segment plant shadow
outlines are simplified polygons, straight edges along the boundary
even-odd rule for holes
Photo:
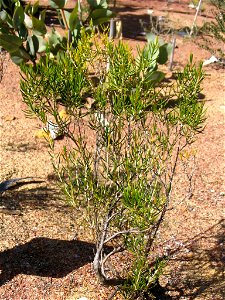
[[[83,241],[75,240],[70,241],[66,240],[52,239],[43,237],[39,237],[33,239],[26,243],[4,251],[0,253],[0,269],[2,270],[0,276],[0,286],[9,281],[19,274],[33,275],[37,276],[57,278],[61,278],[65,276],[69,273],[83,266],[84,265],[93,261],[95,248],[94,244]]]
[[[0,198],[1,212],[7,214],[22,214],[26,209],[39,210],[53,208],[60,211],[67,211],[70,207],[64,202],[66,201],[61,200],[61,194],[60,190],[55,187],[50,187],[42,184],[42,185],[36,187],[28,188],[30,186],[27,184],[22,184],[24,185],[23,189],[16,189],[21,185],[18,184],[15,189],[6,191]]]
[[[223,252],[224,242],[224,234],[225,224],[223,219],[203,233],[186,242],[186,249],[189,250],[185,253],[179,250],[172,251],[174,256],[170,263],[180,267],[174,271],[172,276],[174,283],[167,286],[167,290],[172,290],[176,295],[174,299],[179,299],[183,297],[191,300],[200,297],[203,299],[210,297],[210,299],[224,299],[224,269],[225,257]]]

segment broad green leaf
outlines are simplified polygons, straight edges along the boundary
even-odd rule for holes
[[[46,49],[46,44],[47,44],[44,38],[40,36],[36,36],[38,40],[38,53],[44,52]]]
[[[95,26],[106,22],[110,20],[110,18],[115,17],[115,13],[112,12],[112,11],[104,9],[96,9],[91,13],[90,17],[91,17],[93,21],[93,25],[95,25]]]
[[[162,45],[166,44],[164,40],[158,37],[156,38],[158,38],[158,42],[159,46],[164,46]]]
[[[44,35],[47,33],[47,30],[44,22],[34,17],[32,17],[33,29],[33,33],[37,35],[43,36]]]
[[[76,39],[79,35],[81,30],[82,25],[79,23],[77,23],[77,25],[75,29],[73,30],[73,34]]]
[[[78,2],[75,7],[71,13],[69,19],[69,27],[72,32],[76,27],[76,26],[79,21],[78,12]]]
[[[11,53],[12,52],[19,48],[22,44],[23,43],[22,39],[14,35],[1,34],[0,37],[0,46],[1,46],[7,51]]]
[[[31,17],[27,14],[25,12],[25,16],[24,21],[25,25],[28,29],[32,29],[33,27],[33,23]]]
[[[5,23],[12,28],[13,26],[13,20],[11,16],[4,10],[2,11],[0,11],[0,20],[1,20]]]
[[[25,63],[29,60],[23,59],[25,58],[18,56],[16,53],[15,55],[11,55],[11,58],[14,63],[19,66],[21,63]]]
[[[96,26],[103,24],[107,22],[112,18],[110,17],[102,17],[104,18],[100,18],[93,20],[93,25]]]
[[[29,36],[27,39],[27,44],[29,52],[32,56],[36,56],[36,54],[42,52],[46,50],[46,42],[43,37],[39,36],[38,36],[32,35],[34,36]]]
[[[98,5],[97,4],[97,0],[87,0],[88,4],[93,8],[97,7]]]
[[[48,43],[50,47],[51,49],[51,47],[55,47],[57,44],[61,42],[62,38],[62,36],[53,28],[51,33],[48,33]]]
[[[172,49],[172,44],[165,44],[159,47],[159,55],[157,59],[157,62],[160,64],[165,64],[167,62],[168,58],[171,53]]]
[[[104,8],[106,9],[108,7],[107,0],[87,0],[87,1],[91,7],[92,8]]]
[[[66,38],[62,37],[54,28],[50,34],[48,34],[48,41],[47,43],[49,48],[52,53],[57,54],[58,49],[62,49],[66,44]]]
[[[9,35],[10,33],[10,28],[5,24],[1,23],[1,19],[0,22],[0,35],[3,34]]]
[[[173,47],[172,43],[165,44],[168,46],[166,46],[167,48],[168,55],[171,55]]]
[[[150,81],[154,83],[158,83],[162,81],[164,79],[165,75],[163,72],[159,71],[155,71],[151,73],[146,75],[145,80]]]
[[[1,11],[0,12],[0,18],[3,22],[7,22],[8,17],[9,17],[8,13],[4,10],[3,10]]]
[[[18,30],[21,25],[22,24],[23,24],[25,16],[24,11],[22,7],[23,6],[17,6],[14,12],[13,17],[13,24],[15,29]]]
[[[0,12],[0,19],[1,21],[5,21],[6,19],[7,12],[5,10],[1,10]],[[0,8],[1,9],[1,6]]]
[[[67,0],[49,0],[49,4],[54,8],[56,9],[60,9],[64,8],[65,4],[66,4]]]
[[[98,8],[100,9],[96,9],[91,13],[90,17],[94,20],[100,18],[110,17],[115,16],[115,12],[114,14],[112,11],[102,8]]]
[[[36,56],[36,54],[38,50],[39,46],[39,42],[37,38],[37,36],[33,35],[34,36],[29,36],[27,39],[27,44],[29,53],[33,56]]]
[[[26,40],[28,35],[28,31],[24,23],[23,23],[19,26],[18,31],[19,37],[20,37],[24,40]]]
[[[146,34],[147,42],[150,43],[151,43],[155,41],[156,39],[156,35],[152,33],[148,33]]]
[[[23,62],[26,62],[30,60],[31,58],[30,56],[27,52],[23,47],[22,45],[21,47],[20,47],[14,51],[10,53],[11,58],[15,64],[19,65]]]

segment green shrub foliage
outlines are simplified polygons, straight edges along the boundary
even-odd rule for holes
[[[93,267],[102,284],[117,284],[127,299],[134,299],[151,294],[151,290],[162,271],[165,261],[159,258],[153,263],[150,259],[155,239],[171,200],[175,174],[180,155],[186,147],[193,143],[197,135],[203,130],[204,116],[204,104],[197,100],[203,78],[202,67],[193,65],[192,58],[182,72],[176,74],[176,79],[169,83],[164,80],[164,74],[159,67],[159,63],[163,61],[161,47],[157,39],[148,41],[143,49],[137,49],[138,55],[134,55],[129,47],[122,42],[114,43],[104,35],[88,34],[85,30],[81,30],[81,35],[76,48],[54,58],[48,53],[35,67],[22,65],[21,91],[28,108],[27,114],[36,116],[45,124],[51,117],[63,129],[65,137],[70,141],[69,146],[64,146],[61,152],[54,154],[54,141],[52,145],[52,156],[55,169],[68,202],[81,212],[89,227],[93,229],[96,243],[96,250]],[[110,262],[124,251],[130,254],[130,262],[123,271],[118,263],[115,271]],[[61,117],[59,111],[63,106],[70,117],[70,125]]]
[[[222,60],[222,61],[224,65],[225,53],[224,49],[225,37],[225,1],[223,0],[211,0],[211,2],[214,6],[213,11],[215,18],[214,20],[210,22],[206,22],[203,27],[203,37],[202,35],[203,40],[201,44],[202,46],[213,54],[218,58]],[[214,45],[214,42],[218,43],[216,44],[218,45]]]

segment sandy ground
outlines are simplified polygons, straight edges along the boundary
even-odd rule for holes
[[[11,178],[33,176],[44,181],[40,183],[34,183],[5,193],[0,199],[0,270],[0,299],[5,300],[77,299],[82,296],[92,299],[106,299],[112,290],[104,288],[97,283],[91,267],[94,246],[86,229],[77,224],[78,217],[75,211],[63,202],[54,181],[53,171],[46,141],[34,138],[35,131],[42,126],[36,119],[26,119],[23,111],[27,108],[23,105],[19,87],[20,76],[19,70],[11,61],[7,60],[3,79],[0,86],[0,181]],[[225,190],[224,177],[225,171],[224,148],[225,79],[224,70],[213,65],[204,67],[206,74],[202,92],[207,109],[207,120],[204,132],[193,146],[197,150],[196,171],[194,177],[195,186],[193,198],[179,204],[178,198],[173,210],[169,211],[165,223],[166,230],[162,233],[163,247],[171,253],[171,259],[161,279],[168,289],[171,299],[223,299],[224,277],[224,258],[223,254],[224,238],[224,218]],[[196,38],[190,39],[177,37],[177,47],[175,51],[175,69],[186,63],[191,52],[196,61],[208,59],[210,54],[197,46]],[[183,26],[190,25],[194,12],[185,13],[187,1],[177,1],[168,8],[165,1],[151,1],[151,7],[159,14],[168,13]],[[118,4],[118,10],[125,24],[135,26],[136,19],[146,15],[147,0],[125,1],[120,0]],[[124,30],[124,38],[132,47],[145,42],[137,40],[127,26]],[[206,10],[200,20],[211,17],[211,9]],[[58,146],[63,145],[63,141],[58,141]],[[78,239],[73,239],[77,231]]]

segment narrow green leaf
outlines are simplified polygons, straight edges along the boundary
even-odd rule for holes
[[[147,59],[149,62],[149,68],[150,66],[152,70],[153,69],[156,67],[157,63],[157,59],[159,55],[159,48],[157,44],[155,43],[151,43],[147,44],[143,51],[143,54],[146,60]]]
[[[45,9],[41,11],[39,16],[39,20],[42,20],[40,21],[45,22],[46,14],[46,9]]]
[[[26,15],[27,14],[31,12],[31,5],[29,2],[25,7],[24,12],[25,10]]]
[[[33,17],[38,11],[39,7],[39,1],[36,1],[33,6],[32,9],[32,13]]]
[[[69,11],[65,10],[64,9],[64,13],[66,20],[66,21],[69,27],[69,21],[71,14]],[[64,26],[66,25],[65,23]]]

